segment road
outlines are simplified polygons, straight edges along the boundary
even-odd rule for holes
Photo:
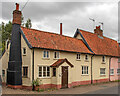
[[[26,90],[14,89],[8,88],[4,86],[2,86],[2,93],[5,94],[118,94],[118,84],[119,86],[118,82],[109,82],[111,83],[99,84],[93,85],[81,86],[73,88],[62,89],[51,91],[52,90],[43,91],[45,92],[31,91]]]
[[[118,94],[118,86],[113,86],[113,87],[102,89],[90,92],[84,94]],[[103,87],[107,87],[105,86],[103,86]],[[101,87],[102,87],[102,86],[101,86]]]

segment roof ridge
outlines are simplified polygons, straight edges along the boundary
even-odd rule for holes
[[[81,29],[78,28],[79,30],[84,31],[91,34],[95,35],[95,34],[89,31],[88,31]],[[117,41],[113,39],[106,36],[103,36],[103,37],[114,41],[117,42]]]
[[[63,35],[59,35],[61,34],[51,32],[45,31],[40,30],[31,28],[30,29],[25,27],[20,26],[23,28],[30,30],[35,30],[35,31],[47,33],[57,35],[65,37],[74,39],[79,40],[81,40],[76,38],[72,37]]]

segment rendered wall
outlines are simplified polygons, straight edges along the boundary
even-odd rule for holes
[[[113,81],[118,80],[118,76],[120,75],[117,74],[117,70],[120,66],[120,63],[118,63],[118,58],[113,57],[112,59],[111,57],[110,69],[114,69],[114,74],[112,75],[110,75],[110,81]]]

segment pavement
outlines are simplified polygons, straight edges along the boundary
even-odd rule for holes
[[[118,84],[119,86],[118,82],[112,82],[103,84],[90,85],[82,86],[71,88],[64,89],[54,90],[53,91],[49,90],[43,92],[33,91],[24,90],[16,89],[7,88],[6,86],[2,86],[2,93],[5,94],[118,94]]]

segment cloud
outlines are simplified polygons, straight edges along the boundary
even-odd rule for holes
[[[63,34],[69,36],[73,36],[77,28],[79,28],[93,32],[93,25],[92,21],[89,20],[89,18],[94,18],[96,21],[96,25],[100,24],[97,22],[104,22],[104,35],[108,37],[110,37],[116,40],[118,39],[118,7],[116,2],[114,3],[106,2],[108,3],[102,2],[101,3],[95,2],[28,2],[28,3],[24,9],[23,10],[23,15],[26,22],[26,19],[30,18],[32,21],[33,28],[40,29],[38,30],[43,30],[51,32],[59,33],[59,23],[63,22]],[[4,20],[12,20],[12,12],[15,8],[15,3],[13,2],[4,2],[2,5],[2,11],[3,15],[2,15]],[[20,8],[21,10],[25,3],[25,2],[20,3]]]

